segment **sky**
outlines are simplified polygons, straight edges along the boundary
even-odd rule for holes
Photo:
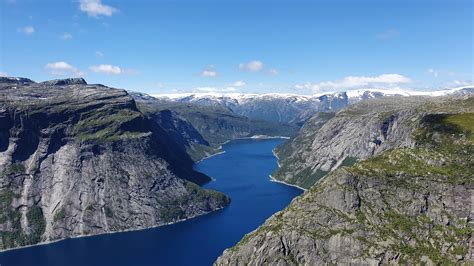
[[[406,88],[422,90],[457,87],[472,84],[474,74],[473,35],[473,0],[326,0],[322,1],[278,0],[165,0],[0,0],[0,75],[25,77],[38,81],[70,77],[84,77],[88,83],[95,83],[153,94],[183,92],[231,92],[316,94],[321,92],[365,88]]]

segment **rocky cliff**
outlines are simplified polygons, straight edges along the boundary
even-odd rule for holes
[[[88,85],[83,79],[69,79],[38,83],[23,78],[0,78],[0,249],[10,248],[82,235],[87,235],[152,227],[206,213],[226,206],[230,200],[224,195],[214,191],[201,189],[198,185],[211,180],[206,176],[192,170],[193,162],[189,156],[177,147],[171,132],[140,112],[131,96],[126,91],[109,88],[101,85]]]
[[[320,113],[312,117],[303,127],[293,140],[275,150],[276,155],[280,158],[279,162],[281,166],[273,175],[275,179],[306,188],[310,187],[322,177],[331,171],[341,166],[353,165],[358,160],[363,160],[393,148],[400,147],[412,147],[415,143],[411,136],[418,120],[430,110],[423,110],[421,106],[440,104],[444,103],[444,98],[422,97],[390,97],[384,98],[367,100],[336,113]]]
[[[344,166],[330,173],[295,200],[285,209],[269,218],[265,224],[243,238],[236,246],[229,249],[217,260],[216,265],[315,265],[338,264],[372,265],[389,264],[469,264],[474,259],[472,237],[474,230],[473,218],[474,214],[474,99],[472,96],[459,99],[445,98],[434,101],[413,103],[409,109],[393,112],[384,107],[364,109],[360,106],[314,125],[316,132],[310,136],[313,144],[327,134],[326,130],[338,128],[347,134],[364,135],[364,126],[372,128],[375,113],[383,114],[378,121],[392,121],[386,126],[373,128],[377,136],[386,138],[384,132],[392,132],[402,139],[389,149],[361,146],[364,153],[368,151],[375,156],[357,162],[351,166]],[[363,123],[356,132],[343,127],[337,127],[341,118],[347,123],[347,112],[351,112],[351,118]],[[325,141],[338,142],[344,139],[337,130],[336,137]],[[310,162],[316,157],[307,157],[306,162]],[[393,115],[398,118],[386,120]],[[358,136],[351,139],[357,142]],[[402,130],[408,126],[411,130]],[[385,110],[391,111],[384,115]]]

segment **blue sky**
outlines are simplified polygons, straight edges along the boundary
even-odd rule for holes
[[[367,87],[431,89],[471,84],[473,79],[473,0],[425,0],[320,1],[208,0],[202,1],[88,0],[1,0],[0,71],[2,75],[27,77],[37,81],[81,75],[90,83],[98,83],[155,94],[160,93],[200,91],[251,92],[285,92],[309,94],[327,91]]]

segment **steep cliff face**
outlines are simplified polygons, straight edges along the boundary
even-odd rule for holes
[[[224,207],[230,200],[224,195],[214,191],[202,189],[197,185],[209,181],[208,177],[192,170],[193,161],[187,154],[176,147],[171,133],[141,113],[127,92],[98,85],[87,85],[84,80],[74,79],[37,83],[24,79],[0,78],[0,249],[22,246],[74,236],[146,228],[195,216]]]
[[[279,159],[280,167],[273,176],[279,180],[306,188],[310,187],[326,174],[342,165],[351,165],[357,161],[371,157],[389,149],[399,147],[412,147],[414,142],[411,136],[418,120],[424,115],[424,111],[419,107],[424,103],[440,103],[444,100],[437,98],[406,97],[402,98],[392,97],[364,101],[336,114],[326,113],[317,114],[308,121],[293,140],[278,148],[275,152]]]
[[[215,264],[220,265],[306,265],[339,264],[374,265],[387,264],[462,264],[474,260],[472,249],[474,207],[474,97],[465,99],[423,104],[419,110],[424,112],[416,121],[409,120],[414,127],[412,131],[413,144],[384,151],[369,159],[335,170],[295,200],[284,210],[271,217],[258,229],[244,237],[236,246],[225,251]],[[318,134],[324,134],[321,128]],[[398,127],[406,126],[399,123]]]

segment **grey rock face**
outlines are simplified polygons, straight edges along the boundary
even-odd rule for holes
[[[35,82],[29,79],[20,77],[0,77],[0,83],[5,84],[20,84],[35,83]]]
[[[66,79],[58,79],[49,81],[41,82],[42,85],[48,86],[52,86],[71,85],[87,85],[87,82],[82,78],[68,78]]]
[[[224,207],[229,203],[229,199],[221,193],[202,189],[197,185],[209,181],[209,177],[192,170],[193,162],[186,153],[177,149],[169,133],[154,121],[150,120],[139,111],[133,99],[124,91],[96,85],[84,85],[80,80],[71,82],[31,83],[25,84],[5,82],[0,84],[0,247],[2,249],[77,236],[146,228],[196,216]]]
[[[315,116],[306,123],[294,139],[275,150],[281,166],[274,175],[276,179],[308,188],[326,174],[342,165],[352,164],[357,160],[362,160],[378,154],[388,149],[399,147],[410,147],[415,144],[411,137],[415,123],[424,113],[416,108],[428,101],[437,101],[436,98],[400,97],[391,97],[387,98],[368,100],[355,105],[334,115],[328,114],[320,114]]]
[[[462,233],[473,229],[466,222],[472,214],[472,202],[471,198],[474,194],[474,187],[458,185],[453,186],[445,183],[427,182],[420,177],[404,176],[396,177],[397,181],[413,182],[424,187],[415,189],[409,187],[395,186],[390,182],[384,182],[378,177],[361,177],[346,170],[342,169],[335,172],[302,196],[293,201],[287,209],[274,215],[255,231],[246,236],[234,247],[225,251],[223,255],[217,260],[216,265],[318,265],[335,264],[350,265],[415,264],[424,261],[432,264],[437,259],[447,264],[469,260],[466,256],[469,243],[469,233]]]
[[[395,145],[392,149],[378,152],[374,157],[361,161],[350,167],[342,167],[330,173],[296,199],[284,210],[274,215],[255,231],[247,235],[235,246],[225,251],[215,264],[220,265],[376,265],[401,264],[416,265],[420,264],[437,265],[470,264],[474,259],[471,254],[474,210],[474,140],[471,129],[474,122],[474,97],[443,99],[427,102],[422,101],[412,105],[411,110],[397,111],[398,117],[415,117],[415,109],[422,115],[414,121],[410,119],[396,120],[398,130],[403,127],[413,127],[413,140],[404,145]],[[314,118],[313,125],[317,132],[311,137],[315,140],[326,134],[325,130],[334,130],[328,126],[333,119],[339,119],[339,113],[332,119]],[[354,119],[367,113],[375,113],[373,109],[352,115]],[[337,137],[330,141],[337,142],[345,138]],[[344,131],[352,135],[358,131]],[[378,107],[379,112],[388,109]],[[323,125],[316,125],[319,120]],[[354,112],[358,109],[348,109]]]

